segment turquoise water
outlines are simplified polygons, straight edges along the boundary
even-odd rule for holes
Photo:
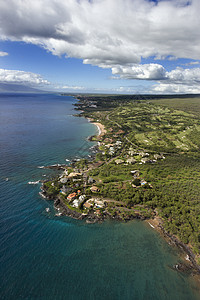
[[[87,136],[95,134],[98,129],[82,118],[76,118],[71,115],[75,113],[72,104],[76,101],[71,97],[63,97],[56,95],[1,95],[0,96],[0,190],[0,231],[1,243],[0,252],[1,256],[0,261],[1,284],[0,299],[171,299],[191,300],[198,299],[196,286],[187,275],[178,273],[171,268],[179,259],[176,249],[171,248],[147,223],[136,221],[127,223],[107,222],[100,224],[88,224],[65,217],[56,217],[52,204],[43,199],[38,194],[40,185],[29,185],[27,181],[33,181],[53,175],[53,172],[38,168],[38,166],[59,163],[65,163],[65,159],[71,159],[75,157],[86,157],[90,152],[89,148],[94,144],[86,140]],[[50,207],[51,212],[46,214],[45,207]]]

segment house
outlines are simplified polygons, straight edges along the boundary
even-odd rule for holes
[[[128,153],[130,156],[136,155],[136,152],[133,150],[129,150]]]
[[[115,144],[118,146],[120,146],[122,143],[122,141],[118,140],[117,140]]]
[[[94,203],[94,199],[92,198],[88,200],[83,204],[83,207],[88,208],[88,209],[92,207],[93,207]]]
[[[113,155],[115,152],[115,151],[114,147],[110,147],[109,151],[109,155]]]
[[[94,202],[95,203],[95,207],[99,208],[103,208],[105,205],[104,201],[102,200],[95,199]]]
[[[130,146],[128,153],[130,156],[138,155],[138,153],[131,147]]]
[[[135,159],[131,157],[132,158],[129,158],[125,161],[129,164],[133,164],[137,162],[136,161]]]
[[[64,184],[68,182],[69,179],[65,177],[64,177],[60,179],[60,182]]]
[[[145,153],[145,152],[140,150],[139,152],[138,150],[138,154],[143,157],[145,157],[149,156],[149,153]]]
[[[150,161],[149,160],[148,158],[142,158],[141,161],[142,163],[146,163]]]
[[[68,176],[68,178],[77,177],[82,175],[82,173],[75,172],[71,172]]]
[[[72,202],[72,206],[78,208],[79,204],[80,204],[78,199],[76,199]]]
[[[75,192],[70,194],[69,194],[67,198],[67,200],[71,201],[75,199],[77,195]]]
[[[83,201],[84,201],[86,196],[85,195],[81,195],[81,197],[80,195],[78,199],[74,199],[72,203],[72,206],[78,208],[81,203],[83,203]]]
[[[80,178],[73,178],[72,180],[73,182],[77,182],[83,180]]]
[[[89,189],[93,192],[99,192],[99,188],[97,186],[93,186]]]
[[[120,164],[124,163],[124,160],[120,159],[116,159],[115,162],[117,165]]]
[[[92,207],[93,205],[93,204],[88,202],[87,200],[83,205],[83,207],[88,209]]]
[[[79,201],[82,202],[85,200],[86,196],[87,195],[82,195],[80,196],[79,197]]]
[[[113,147],[113,144],[107,144],[104,146],[108,148]]]

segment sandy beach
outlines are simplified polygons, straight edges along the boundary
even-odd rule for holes
[[[100,137],[104,135],[106,133],[105,126],[100,123],[96,122],[90,122],[93,124],[97,126],[98,130],[98,135],[96,136]]]

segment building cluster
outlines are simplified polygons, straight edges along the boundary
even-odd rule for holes
[[[160,159],[165,159],[164,155],[162,154],[150,154],[141,150],[134,150],[131,146],[127,152],[127,154],[128,158],[117,158],[115,161],[115,162],[117,165],[122,164],[132,164],[137,163],[141,164],[146,163],[155,163]]]

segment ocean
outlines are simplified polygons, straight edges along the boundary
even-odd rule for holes
[[[180,259],[177,250],[168,245],[158,233],[146,223],[141,221],[133,221],[126,223],[110,221],[99,224],[87,224],[83,221],[74,220],[67,217],[56,217],[52,202],[47,201],[39,196],[40,184],[32,185],[27,182],[48,178],[55,175],[55,171],[37,168],[41,166],[63,163],[74,158],[87,157],[91,152],[90,148],[95,144],[88,141],[87,137],[97,133],[97,128],[85,119],[74,117],[75,111],[73,105],[77,100],[71,97],[54,94],[0,94],[0,244],[0,286],[0,299],[70,299],[81,300],[116,299],[188,300],[199,299],[198,290],[196,284],[187,274],[179,273],[172,268]],[[46,207],[50,207],[50,213],[45,212]]]

